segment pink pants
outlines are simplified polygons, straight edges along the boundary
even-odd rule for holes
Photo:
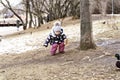
[[[53,55],[56,53],[58,47],[59,49],[59,53],[65,52],[64,51],[64,42],[60,43],[62,44],[53,44],[50,51],[52,56]]]

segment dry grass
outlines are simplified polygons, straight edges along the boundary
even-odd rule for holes
[[[96,50],[80,51],[75,48],[78,46],[79,42],[73,42],[71,38],[70,43],[66,48],[66,53],[64,54],[59,54],[55,56],[50,56],[49,52],[49,48],[43,48],[42,50],[36,49],[38,50],[28,51],[22,54],[5,54],[0,56],[0,80],[120,80],[119,74],[120,72],[118,71],[116,71],[116,67],[114,66],[116,59],[112,56],[115,54],[111,53],[110,55],[106,55],[107,51],[110,52],[113,50],[114,51],[116,50],[112,46],[115,44],[109,45],[114,49],[111,49],[102,47],[97,47],[97,49]],[[95,23],[93,27],[96,34],[95,35],[97,39],[103,38],[119,38],[119,30],[112,30],[105,24],[106,25],[99,23]],[[50,29],[53,22],[52,22],[45,25],[38,29],[30,29],[26,31],[22,31],[26,34],[30,33],[30,32],[47,30],[47,27],[50,26]],[[73,21],[72,22],[71,18],[68,18],[66,22],[66,18],[63,22],[63,25],[70,25],[70,24],[74,25],[79,22],[79,20]],[[17,33],[12,36],[14,36],[18,35],[18,33]],[[102,32],[98,34],[99,31],[103,31]],[[101,30],[103,30],[104,28],[104,31]]]

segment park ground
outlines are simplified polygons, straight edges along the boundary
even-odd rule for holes
[[[85,51],[78,50],[79,43],[80,37],[80,20],[74,20],[71,18],[65,18],[62,23],[64,31],[68,37],[69,41],[68,45],[66,45],[65,53],[63,54],[58,54],[52,57],[49,53],[50,46],[46,48],[42,46],[44,42],[44,41],[49,33],[53,22],[48,23],[42,26],[41,28],[37,29],[30,29],[25,31],[21,31],[13,34],[7,35],[5,35],[0,43],[0,54],[1,52],[0,59],[0,80],[120,80],[120,70],[115,67],[116,58],[114,56],[115,53],[120,53],[120,49],[119,51],[120,45],[120,30],[114,30],[112,26],[116,26],[120,29],[119,18],[117,18],[113,20],[109,19],[101,20],[97,20],[93,21],[93,35],[94,41],[97,46],[96,49],[92,50],[92,49]],[[119,22],[113,22],[114,20]]]

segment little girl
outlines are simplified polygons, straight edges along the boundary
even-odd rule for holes
[[[51,53],[51,55],[55,55],[58,48],[59,49],[59,53],[64,53],[64,47],[65,47],[65,45],[67,44],[67,39],[65,34],[61,33],[61,28],[60,27],[55,27],[55,28],[53,28],[53,34],[51,33],[49,35],[46,40],[44,44],[45,47],[48,47],[48,43],[50,43],[51,46],[50,53]],[[54,34],[54,35],[53,35]]]

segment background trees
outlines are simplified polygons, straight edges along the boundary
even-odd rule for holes
[[[79,18],[80,16],[79,11],[80,13],[80,0],[22,0],[21,4],[23,5],[23,8],[21,8],[21,11],[23,11],[25,15],[23,15],[27,18],[24,19],[20,17],[19,12],[18,14],[10,3],[9,0],[5,0],[7,4],[4,3],[3,0],[1,0],[1,2],[4,6],[5,7],[12,11],[17,18],[18,16],[18,18],[22,23],[24,25],[24,29],[26,29],[28,25],[29,29],[30,28],[33,26],[39,27],[44,23],[43,20],[50,21],[57,19],[66,17],[71,16],[76,17],[74,18]],[[102,14],[104,15],[108,13],[111,14],[112,12],[112,8],[111,6],[112,0],[90,0],[90,12],[94,14]],[[120,7],[119,9],[120,1],[120,0],[114,0],[114,12],[115,14],[120,13]]]

